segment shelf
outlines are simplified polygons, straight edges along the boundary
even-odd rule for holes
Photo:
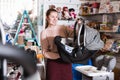
[[[60,5],[58,4],[67,5],[65,4],[70,5],[76,5],[81,3],[80,0],[75,0],[77,1],[71,0],[45,0],[44,3],[49,4],[54,4],[52,3],[56,4]]]
[[[18,44],[20,45],[16,44],[16,46],[21,47],[25,47],[25,45],[23,44]]]
[[[101,13],[91,14],[79,15],[80,16],[93,16],[98,15],[102,15],[106,14],[107,15],[116,14],[120,14],[120,12],[115,12],[113,13]]]
[[[67,25],[73,25],[75,22],[75,20],[58,20],[58,24],[60,25],[64,25],[62,24]]]
[[[21,24],[30,25],[30,23],[29,23],[23,23]]]
[[[104,32],[107,33],[118,33],[116,31],[110,30],[99,30],[99,32],[103,32],[104,34]]]
[[[35,38],[26,38],[28,39],[24,39],[27,40],[35,40]]]
[[[43,66],[45,65],[41,63],[37,63],[37,65],[38,67]]]

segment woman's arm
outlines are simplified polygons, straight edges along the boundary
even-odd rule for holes
[[[64,26],[64,28],[65,36],[68,37],[73,38],[74,36],[74,29],[68,26]]]
[[[41,42],[42,52],[45,58],[52,59],[56,59],[60,58],[59,54],[57,53],[55,53],[49,50],[49,44],[45,35],[44,31],[42,31],[41,34]]]

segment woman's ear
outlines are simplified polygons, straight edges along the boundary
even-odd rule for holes
[[[46,21],[48,21],[48,17],[46,15]]]

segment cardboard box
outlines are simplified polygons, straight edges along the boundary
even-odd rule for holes
[[[31,42],[27,41],[26,44],[28,46],[33,46],[33,42]]]
[[[99,70],[97,70],[97,67],[89,65],[85,65],[87,66],[77,66],[75,69],[81,73],[82,73],[82,80],[114,80],[114,72],[110,72]]]
[[[35,50],[36,53],[39,53],[39,49],[38,46],[26,46],[24,47],[26,51],[29,47],[31,50]]]
[[[24,44],[24,36],[18,36],[18,42],[17,40],[18,44],[22,44],[20,45]]]
[[[98,76],[94,76],[90,77],[83,74],[82,75],[82,80],[114,80],[114,73],[112,72],[108,73],[110,74],[102,75],[102,74]]]

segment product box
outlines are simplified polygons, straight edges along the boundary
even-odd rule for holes
[[[26,44],[28,46],[32,46],[33,44],[33,42],[31,42],[27,41]]]
[[[35,40],[27,40],[26,42],[26,46],[33,46],[34,44],[33,45],[34,41]]]
[[[114,80],[114,72],[108,72],[103,70],[103,71],[101,70],[97,70],[97,67],[89,65],[84,65],[86,66],[77,66],[75,69],[81,73],[82,73],[82,80]]]
[[[18,44],[22,44],[20,45],[24,44],[24,36],[19,35],[18,38],[18,42],[17,40]]]
[[[39,49],[38,46],[26,46],[24,47],[26,51],[29,47],[32,51],[33,50],[37,53],[39,53]]]
[[[114,73],[112,72],[108,73],[110,74],[102,75],[102,74],[98,76],[94,76],[90,77],[82,74],[82,80],[114,80]]]

